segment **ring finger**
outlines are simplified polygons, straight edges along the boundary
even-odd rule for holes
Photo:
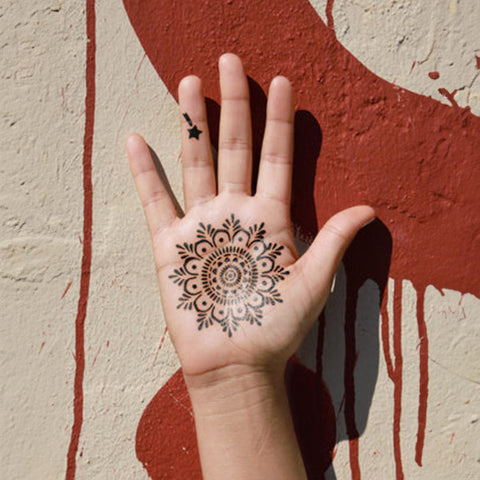
[[[183,183],[185,207],[186,212],[195,205],[209,200],[214,197],[216,193],[215,176],[208,127],[205,103],[201,81],[197,76],[188,76],[181,81],[178,89],[181,115]]]

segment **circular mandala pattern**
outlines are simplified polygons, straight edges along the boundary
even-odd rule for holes
[[[220,303],[224,305],[232,305],[244,302],[252,293],[255,289],[258,281],[258,270],[253,257],[245,249],[229,245],[214,251],[205,261],[202,268],[201,276],[202,286],[205,293],[213,302]]]
[[[284,246],[264,242],[265,231],[264,224],[256,224],[245,230],[237,219],[232,215],[225,220],[220,229],[200,223],[197,232],[197,242],[190,244],[176,245],[180,256],[183,261],[183,266],[175,270],[169,277],[179,286],[183,288],[177,308],[196,311],[198,329],[207,328],[215,323],[221,324],[222,330],[231,336],[241,322],[260,325],[263,315],[262,308],[268,304],[272,305],[283,302],[276,286],[289,272],[283,267],[275,263]]]

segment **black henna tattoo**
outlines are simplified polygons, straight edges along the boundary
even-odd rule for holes
[[[188,129],[189,134],[189,138],[195,138],[199,141],[199,136],[202,132],[202,131],[198,129],[196,125],[195,126],[187,113],[184,113],[183,115],[188,124],[191,128]]]
[[[283,302],[276,285],[290,273],[283,267],[274,263],[284,247],[276,244],[264,242],[265,232],[264,223],[256,224],[245,229],[240,224],[233,214],[218,228],[200,223],[197,232],[197,241],[193,243],[185,243],[176,246],[184,264],[168,277],[176,284],[184,289],[178,300],[177,309],[193,310],[197,312],[198,329],[207,328],[215,323],[220,324],[223,331],[232,337],[232,331],[236,331],[241,321],[260,326],[263,315],[262,310],[264,306]]]

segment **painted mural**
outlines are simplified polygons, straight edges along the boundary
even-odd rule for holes
[[[355,330],[358,290],[369,277],[377,283],[383,298],[381,336],[388,377],[394,386],[394,406],[392,430],[396,480],[404,479],[401,457],[401,431],[403,366],[401,321],[402,279],[411,279],[417,293],[418,356],[420,373],[415,461],[421,466],[425,437],[428,397],[428,335],[424,315],[424,295],[428,284],[480,295],[480,285],[477,274],[479,257],[463,245],[478,245],[478,217],[475,212],[480,200],[478,185],[480,162],[479,119],[455,103],[454,94],[442,90],[452,103],[451,107],[392,85],[371,73],[336,40],[332,14],[333,2],[327,2],[327,26],[308,2],[228,2],[217,9],[199,8],[196,1],[174,6],[161,0],[148,2],[124,1],[130,20],[151,62],[174,97],[177,83],[185,73],[195,73],[204,79],[212,117],[217,113],[219,94],[214,83],[216,59],[225,51],[233,51],[241,55],[252,75],[254,123],[260,124],[267,83],[273,75],[283,74],[292,80],[297,92],[297,109],[307,113],[297,119],[296,186],[293,196],[293,217],[301,237],[312,238],[317,228],[334,212],[356,203],[370,204],[376,208],[379,223],[354,244],[346,258],[345,366],[344,379],[345,396],[343,409],[349,442],[352,479],[361,478],[358,456],[361,431],[356,421],[354,372],[357,353]],[[156,442],[150,438],[151,430],[144,433],[141,422],[137,437],[137,454],[148,470],[153,463],[152,476],[157,479],[163,465],[172,462],[172,454],[163,449],[155,455],[145,445],[155,448]],[[328,444],[320,442],[304,447],[305,456],[311,473],[317,476],[328,467],[328,462],[321,465],[318,453],[323,447],[333,454],[335,439]],[[394,279],[393,311],[388,313],[385,286],[388,274]],[[299,415],[306,415],[302,403],[314,388],[303,385],[304,390],[297,401]],[[310,419],[315,417],[314,410],[324,411],[325,392],[307,414]],[[308,437],[311,423],[298,419],[299,437]],[[143,419],[147,424],[158,414],[152,407]],[[315,178],[309,192],[301,175]],[[321,369],[309,381],[322,385]],[[393,353],[389,344],[389,321],[393,327]],[[312,196],[315,200],[315,214],[307,215]],[[335,423],[321,419],[316,428]],[[261,134],[255,143],[258,159]],[[450,172],[453,164],[457,173],[452,179]],[[457,269],[458,262],[472,270]],[[312,160],[308,166],[302,163],[307,158]]]
[[[480,459],[464,446],[478,436],[478,411],[472,406],[464,416],[447,416],[453,405],[474,403],[471,392],[478,394],[478,349],[469,349],[478,330],[480,287],[480,231],[478,211],[480,204],[480,116],[457,100],[463,92],[443,85],[444,71],[432,69],[427,76],[445,102],[414,92],[382,78],[352,53],[339,39],[334,0],[310,3],[306,0],[248,2],[243,0],[215,1],[124,0],[117,14],[128,17],[128,42],[137,42],[142,57],[134,78],[148,61],[169,102],[176,102],[178,81],[191,72],[203,78],[213,146],[218,142],[219,98],[216,61],[222,53],[231,51],[241,56],[249,75],[254,135],[254,162],[259,160],[268,85],[274,75],[287,75],[296,90],[295,144],[292,216],[299,248],[306,247],[324,222],[338,210],[360,203],[374,206],[378,219],[361,231],[346,254],[330,300],[310,336],[289,365],[286,376],[295,427],[310,479],[371,478],[411,479],[434,478],[478,478]],[[69,281],[61,298],[77,292],[69,388],[73,394],[65,447],[65,480],[89,478],[201,479],[192,412],[187,391],[172,352],[164,353],[169,334],[163,324],[145,330],[156,335],[153,364],[140,368],[155,370],[162,354],[169,369],[158,385],[151,380],[149,394],[131,397],[137,411],[134,430],[128,431],[128,448],[134,452],[122,468],[104,454],[94,457],[96,428],[87,425],[102,413],[86,403],[107,385],[110,366],[88,378],[98,358],[110,348],[110,331],[95,327],[102,298],[91,277],[96,274],[95,255],[102,259],[103,240],[95,240],[95,227],[101,224],[93,201],[104,180],[95,180],[95,167],[104,174],[95,145],[101,113],[98,87],[106,61],[98,42],[106,23],[116,21],[107,15],[98,16],[102,1],[86,0],[85,21],[86,30],[84,119],[81,188],[82,213],[81,262],[76,280]],[[480,41],[471,47],[471,62],[480,79]],[[447,372],[441,382],[432,384],[432,367]],[[452,348],[442,356],[442,346],[450,334]],[[137,381],[132,375],[124,379],[123,391]],[[91,337],[104,333],[98,351]],[[453,395],[464,385],[467,381],[466,398]],[[110,396],[107,409],[116,410],[116,396]],[[463,444],[456,446],[459,435],[450,425],[462,430]],[[434,467],[433,462],[444,459],[449,468]],[[121,290],[126,302],[135,303],[135,297]],[[444,388],[449,394],[442,397],[442,382],[453,382]],[[412,58],[412,70],[422,61]],[[40,478],[32,466],[30,478]],[[227,335],[236,325],[225,325]],[[186,113],[183,119],[196,128]],[[17,467],[12,463],[9,479]]]

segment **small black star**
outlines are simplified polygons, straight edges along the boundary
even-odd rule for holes
[[[195,138],[198,140],[199,140],[199,136],[202,132],[202,131],[198,129],[196,125],[192,126],[194,127],[188,129],[189,134],[189,138]]]

